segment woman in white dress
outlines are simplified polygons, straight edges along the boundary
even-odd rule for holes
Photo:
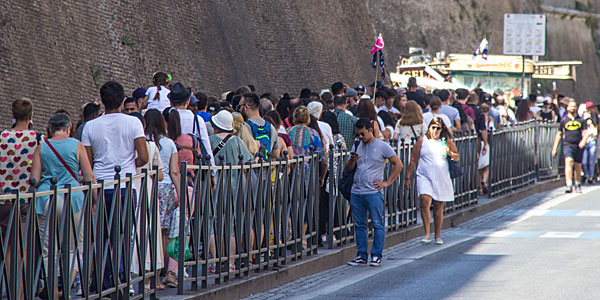
[[[426,132],[424,136],[419,138],[414,146],[410,162],[405,179],[405,185],[408,189],[410,185],[410,177],[417,166],[417,188],[420,199],[421,215],[425,232],[425,236],[421,242],[429,244],[432,240],[430,234],[430,224],[431,220],[430,211],[430,207],[433,199],[435,234],[435,243],[439,245],[443,244],[441,237],[441,231],[443,219],[444,203],[454,201],[454,190],[448,167],[447,157],[449,157],[454,161],[459,161],[459,155],[455,143],[450,139],[451,134],[441,118],[435,116],[429,124]]]

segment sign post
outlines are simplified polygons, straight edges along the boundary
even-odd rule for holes
[[[522,55],[522,69],[521,92],[523,98],[524,96],[525,64],[525,56],[545,56],[546,32],[546,16],[541,14],[504,14],[504,21],[503,48],[503,54],[508,55]]]

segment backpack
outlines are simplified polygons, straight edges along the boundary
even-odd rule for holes
[[[247,122],[250,126],[252,130],[252,134],[254,138],[260,142],[262,146],[260,147],[261,151],[264,151],[263,159],[266,160],[269,158],[268,155],[269,151],[271,148],[271,139],[270,132],[271,128],[269,123],[265,121],[265,126],[260,126],[248,120]]]
[[[463,131],[469,131],[474,120],[465,112],[466,107],[467,108],[472,109],[466,105],[459,102],[460,101],[455,101],[452,105],[452,107],[456,108],[459,112],[461,124],[461,126],[460,130]]]
[[[202,141],[202,140],[195,136],[197,129],[196,129],[197,127],[199,131],[199,124],[198,115],[194,113],[194,118],[193,133],[195,134],[189,134],[192,136],[193,142],[193,148],[195,149],[197,148],[195,143],[199,143],[202,157],[202,159],[206,159],[209,156],[211,156],[207,150],[207,149]],[[195,150],[191,150],[194,152],[194,163],[196,163],[196,156],[197,152]]]

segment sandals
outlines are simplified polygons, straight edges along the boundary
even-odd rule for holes
[[[176,288],[178,287],[178,283],[176,279],[175,274],[172,272],[168,272],[167,276],[165,277],[164,282],[168,287]]]

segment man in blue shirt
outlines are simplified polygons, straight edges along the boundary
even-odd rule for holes
[[[194,95],[198,101],[197,104],[197,110],[196,114],[204,120],[204,122],[209,122],[212,115],[211,114],[207,112],[208,100],[208,98],[206,94],[202,92],[198,92],[194,94]]]

